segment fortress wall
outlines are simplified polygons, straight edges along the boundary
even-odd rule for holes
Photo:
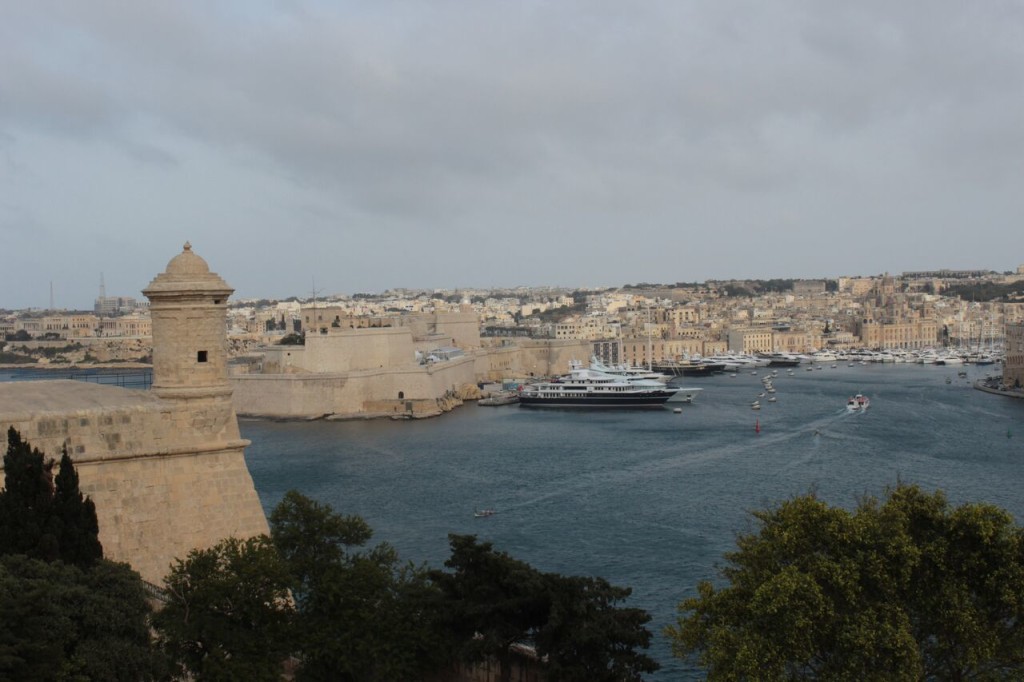
[[[355,370],[399,367],[415,363],[415,353],[412,341],[412,334],[408,328],[383,327],[374,328],[335,330],[325,335],[313,334],[306,337],[305,354],[302,367],[311,372],[345,372]]]
[[[240,437],[233,409],[228,397],[198,397],[173,401],[163,400],[151,392],[68,380],[50,380],[38,382],[19,382],[4,385],[0,398],[0,425],[5,431],[11,425],[35,447],[49,454],[58,453],[66,442],[69,454],[76,463],[175,452],[190,448],[207,449],[238,441]]]
[[[256,375],[239,375],[231,377],[235,409],[240,415],[279,418],[312,418],[327,415],[357,416],[381,411],[373,404],[383,401],[406,400],[436,400],[449,391],[457,391],[466,384],[475,384],[474,359],[467,357],[433,365],[348,373]]]
[[[174,558],[184,558],[191,549],[208,547],[231,535],[246,537],[268,532],[268,526],[244,460],[245,441],[238,438],[237,423],[230,408],[217,401],[172,402],[162,400],[151,393],[70,381],[12,383],[3,387],[13,400],[0,399],[0,426],[5,434],[12,425],[27,442],[50,458],[59,459],[64,443],[79,473],[80,489],[95,502],[105,557],[129,563],[149,582],[160,584]],[[16,399],[23,408],[12,407]]]
[[[328,373],[308,374],[265,374],[237,375],[230,378],[233,388],[233,402],[238,415],[277,418],[312,418],[334,413],[340,409],[345,412],[354,411],[354,406],[363,402],[348,386],[348,374]]]
[[[128,562],[149,582],[160,585],[174,559],[184,559],[190,550],[207,548],[230,536],[243,538],[268,533],[269,528],[244,459],[244,447],[249,441],[240,441],[233,447],[205,452],[187,452],[176,455],[154,455],[114,461],[96,461],[79,464],[80,488],[96,504],[101,540],[106,558]]]
[[[436,313],[436,333],[446,337],[449,345],[454,345],[460,348],[469,349],[480,347],[479,319],[477,313],[455,312],[448,312],[444,313]]]
[[[149,582],[160,584],[174,558],[184,558],[191,549],[206,548],[229,536],[246,537],[268,532],[268,525],[243,457],[247,441],[240,439],[227,376],[226,299],[233,291],[187,244],[143,292],[149,298],[153,329],[153,389],[146,392],[75,381],[0,382],[0,428],[15,427],[26,441],[49,457],[58,458],[65,443],[78,471],[81,490],[95,503],[105,557],[130,563]]]
[[[548,376],[568,373],[570,361],[576,360],[588,365],[592,352],[592,343],[585,340],[524,340],[519,343],[522,351],[522,371],[529,376]]]
[[[523,378],[526,374],[522,368],[522,354],[519,346],[506,346],[489,348],[485,351],[474,354],[475,368],[475,374],[479,381],[498,382],[508,379],[516,379]]]

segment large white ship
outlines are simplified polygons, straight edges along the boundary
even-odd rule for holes
[[[573,363],[570,368],[570,373],[554,380],[535,383],[524,386],[519,393],[520,405],[527,407],[603,407],[626,408],[660,407],[680,390],[651,379],[627,379]]]

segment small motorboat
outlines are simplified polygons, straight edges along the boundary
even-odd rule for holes
[[[847,410],[853,412],[861,412],[867,410],[870,404],[870,400],[865,396],[861,394],[857,394],[847,400]]]
[[[751,403],[751,409],[756,410],[760,410],[761,406],[759,401],[756,400]]]
[[[474,518],[481,518],[493,516],[497,512],[492,509],[483,509],[474,511]]]

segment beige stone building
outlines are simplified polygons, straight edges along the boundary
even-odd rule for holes
[[[1024,323],[1006,324],[1005,335],[1005,358],[1003,370],[1003,384],[1010,387],[1019,387],[1024,386]]]
[[[95,501],[105,557],[130,563],[149,583],[160,584],[175,558],[184,558],[191,549],[208,547],[229,536],[246,537],[268,532],[267,522],[243,457],[247,441],[241,439],[227,375],[226,300],[233,290],[187,245],[142,292],[151,300],[154,344],[152,390],[142,391],[75,381],[41,381],[0,383],[0,429],[16,428],[23,438],[50,457],[57,458],[65,445],[78,470],[81,490]]]
[[[731,329],[728,334],[728,349],[738,353],[768,353],[774,350],[772,329],[763,327],[742,327]]]
[[[936,318],[918,318],[897,320],[877,320],[870,318],[860,318],[856,321],[854,332],[859,338],[862,346],[874,349],[918,349],[932,347],[938,343],[940,326]]]

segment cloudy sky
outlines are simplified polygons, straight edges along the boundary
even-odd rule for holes
[[[941,268],[1010,270],[1024,262],[1024,5],[1020,0],[836,0],[635,0],[474,0],[272,1],[0,0],[0,307],[48,307],[51,283],[57,307],[90,307],[103,273],[108,294],[136,295],[187,241],[236,289],[236,298],[381,291],[393,287],[440,288],[534,285],[594,286],[749,277],[822,277]]]

